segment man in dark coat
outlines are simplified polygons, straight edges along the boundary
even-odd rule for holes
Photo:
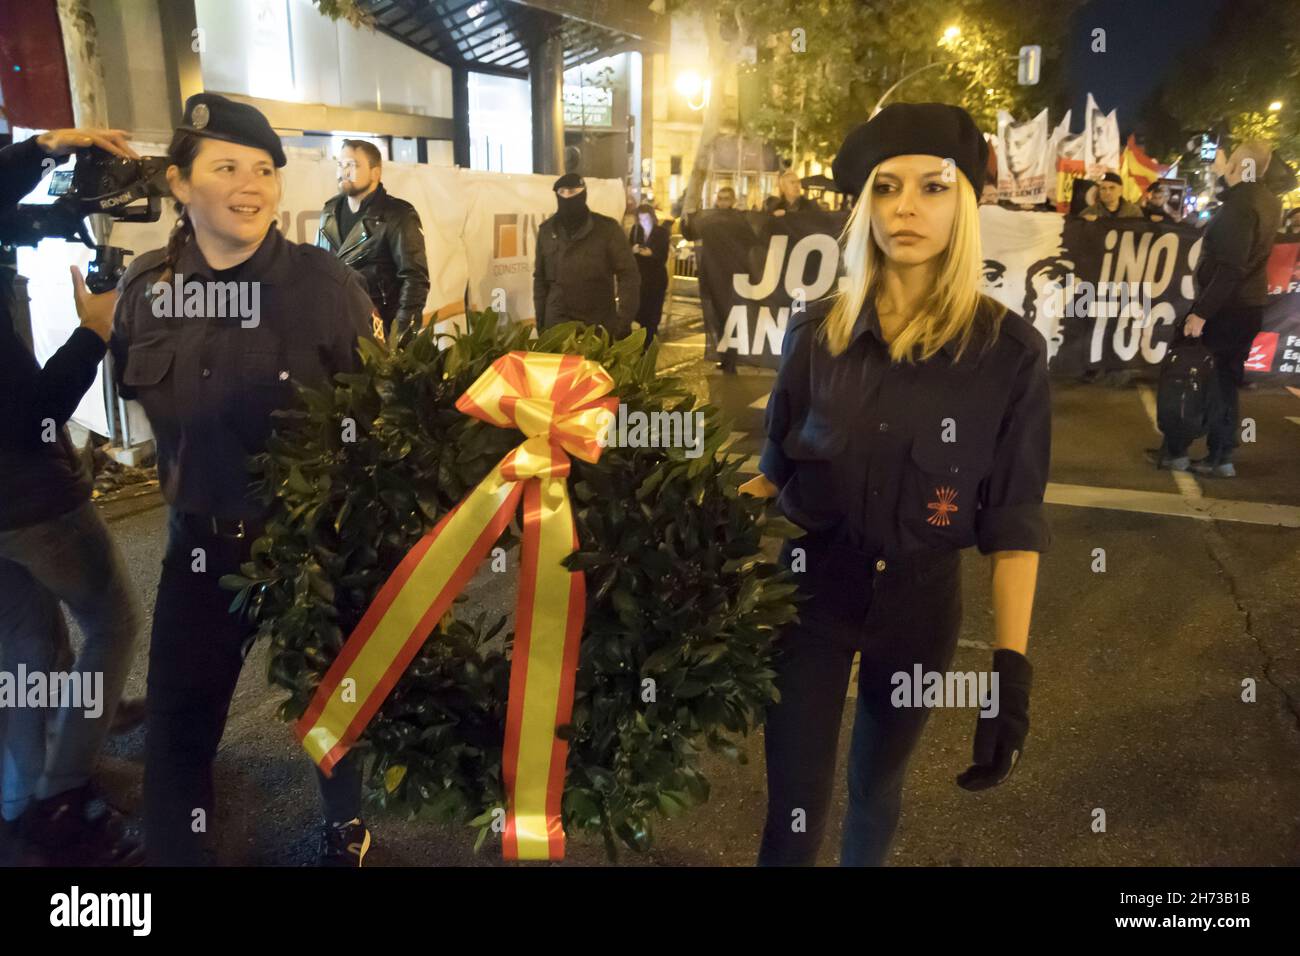
[[[1080,214],[1080,218],[1087,220],[1132,218],[1137,219],[1143,218],[1143,214],[1137,205],[1122,197],[1122,179],[1116,172],[1106,172],[1098,183],[1098,197],[1096,203],[1086,208]]]
[[[408,327],[421,328],[430,285],[424,236],[418,212],[410,203],[390,195],[382,184],[382,157],[375,145],[363,140],[344,140],[339,159],[339,194],[327,201],[323,209],[317,245],[330,251],[360,275],[383,325],[384,339],[392,341]]]
[[[1271,149],[1262,142],[1245,142],[1233,152],[1224,178],[1228,187],[1222,195],[1222,204],[1206,228],[1195,275],[1197,292],[1182,329],[1184,336],[1200,337],[1216,359],[1216,386],[1207,392],[1207,440],[1209,456],[1189,466],[1199,474],[1228,478],[1236,476],[1231,456],[1237,444],[1240,425],[1238,395],[1251,345],[1261,328],[1267,297],[1267,265],[1281,217],[1281,200],[1263,181],[1272,157]],[[1187,442],[1166,439],[1159,466],[1176,470],[1188,470]]]
[[[534,276],[534,303],[537,329],[541,330],[570,320],[605,327],[615,340],[629,334],[639,306],[640,276],[634,256],[618,221],[588,209],[585,181],[573,172],[558,178],[553,188],[557,195],[557,214],[543,221],[538,231]]]
[[[735,194],[733,187],[723,185],[716,193],[714,207],[694,212],[682,220],[682,235],[689,240],[697,241],[697,269],[702,310],[707,336],[715,348],[723,334],[727,309],[730,302],[733,273],[748,270],[749,253],[758,243],[755,231],[744,213],[734,208]],[[737,354],[729,349],[721,352],[718,367],[728,374],[735,374]]]

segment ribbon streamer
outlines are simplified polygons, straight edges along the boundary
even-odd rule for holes
[[[568,747],[554,732],[571,718],[578,651],[585,615],[585,575],[567,570],[559,563],[579,546],[567,487],[572,455],[593,464],[601,457],[600,432],[618,407],[611,376],[597,363],[572,355],[512,352],[498,358],[456,402],[457,410],[502,428],[518,428],[527,437],[409,551],[380,590],[340,652],[296,726],[297,737],[313,760],[328,774],[358,738],[512,518],[522,498],[523,509],[521,567],[503,757],[507,812],[502,854],[508,859],[562,859],[565,851],[561,807]]]

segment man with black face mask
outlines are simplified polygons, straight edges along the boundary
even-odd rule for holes
[[[638,308],[640,279],[636,261],[617,221],[588,209],[585,183],[580,175],[569,173],[556,180],[557,214],[543,221],[538,232],[534,277],[534,299],[536,323],[539,330],[570,320],[604,326],[616,340],[629,334]]]

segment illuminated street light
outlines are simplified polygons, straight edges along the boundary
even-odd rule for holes
[[[678,75],[675,84],[676,91],[688,99],[699,93],[702,87],[702,81],[700,75],[695,70],[685,70]]]
[[[950,43],[954,41],[960,36],[961,32],[960,28],[955,25],[947,27],[945,30],[942,37],[943,41]]]
[[[689,107],[694,111],[698,111],[706,107],[710,98],[711,84],[711,79],[702,79],[699,73],[694,70],[686,70],[679,73],[674,85],[677,92],[685,98]],[[702,97],[698,103],[693,100],[702,93]]]
[[[1281,110],[1283,103],[1279,100],[1274,100],[1269,104],[1268,109],[1271,112],[1276,112]]]

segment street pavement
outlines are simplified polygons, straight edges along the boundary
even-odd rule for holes
[[[1030,646],[1035,672],[1030,733],[1022,761],[1006,785],[976,795],[957,788],[953,779],[969,764],[975,712],[936,709],[912,762],[892,865],[1275,865],[1300,863],[1300,489],[1300,396],[1275,385],[1244,391],[1241,414],[1255,419],[1257,441],[1239,450],[1237,480],[1200,479],[1153,470],[1141,452],[1156,445],[1151,382],[1120,388],[1056,381],[1053,385],[1053,450],[1048,512],[1055,543],[1042,560]],[[218,810],[213,826],[225,864],[300,865],[313,861],[318,810],[312,768],[275,711],[281,694],[267,686],[265,647],[252,651],[239,684],[217,762]],[[645,856],[623,853],[624,864],[748,866],[754,861],[766,808],[761,729],[747,740],[744,766],[710,756],[703,762],[713,786],[709,804],[656,826],[657,848]],[[738,436],[728,452],[744,456],[750,468],[761,447],[763,407],[773,373],[749,368],[727,377],[703,360],[698,308],[683,302],[667,326],[659,365],[729,412]],[[472,830],[374,813],[369,819],[377,841],[369,862],[379,865],[501,865],[499,848],[490,841],[474,855]],[[146,612],[146,627],[127,693],[143,693],[148,630],[165,536],[165,511],[155,494],[103,504]],[[964,629],[953,670],[987,669],[992,637],[988,561],[971,548],[963,558]],[[139,808],[144,730],[112,741],[101,764],[105,785],[127,808]],[[835,800],[821,864],[835,864],[845,801],[843,777],[855,701],[845,700]],[[505,613],[514,593],[498,575],[480,575],[470,600]],[[605,863],[599,840],[576,837],[562,866]],[[1254,702],[1243,702],[1243,682],[1254,682]],[[1104,549],[1105,571],[1096,570],[1098,549]]]

